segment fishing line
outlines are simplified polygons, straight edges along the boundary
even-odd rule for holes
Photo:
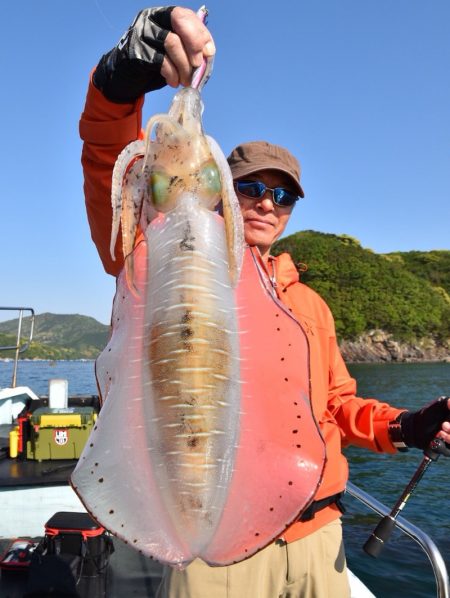
[[[119,29],[113,25],[104,12],[99,3],[99,0],[94,0],[94,4],[95,4],[101,16],[107,25],[111,30],[117,31]]]

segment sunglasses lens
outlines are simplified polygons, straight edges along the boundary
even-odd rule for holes
[[[238,181],[237,184],[237,189],[239,193],[248,197],[255,198],[260,198],[264,195],[266,188],[264,184],[260,182]]]
[[[287,207],[294,205],[298,198],[297,196],[283,188],[276,187],[273,192],[274,203],[280,206]]]

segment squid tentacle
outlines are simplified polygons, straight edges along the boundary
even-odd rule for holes
[[[124,180],[129,168],[139,156],[143,157],[145,150],[145,144],[141,139],[130,143],[122,150],[117,159],[113,170],[112,181],[112,191],[111,196],[113,217],[112,224],[110,247],[111,258],[115,261],[115,249],[124,207],[123,204]]]
[[[134,262],[133,251],[135,243],[138,226],[143,208],[147,203],[146,198],[148,186],[148,180],[146,176],[146,171],[142,169],[142,164],[144,160],[144,156],[138,154],[130,164],[124,178],[122,193],[122,210],[121,219],[122,241],[123,252],[125,259],[126,278],[131,290],[136,293],[137,292],[134,280]]]
[[[235,287],[239,279],[243,261],[245,246],[243,222],[239,203],[234,188],[231,172],[225,157],[218,143],[211,137],[207,135],[206,137],[213,157],[218,167],[220,174],[222,186],[222,202],[228,253],[229,266],[228,266],[231,284]]]

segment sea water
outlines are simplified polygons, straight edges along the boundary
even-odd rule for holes
[[[426,598],[436,596],[436,587],[430,564],[426,556],[414,541],[396,530],[379,557],[375,560],[361,550],[380,518],[350,497],[346,497],[347,512],[344,518],[344,536],[349,566],[379,598],[392,598],[402,596],[410,598]],[[349,369],[358,382],[358,395],[366,397],[374,397],[395,406],[415,410],[443,395],[450,395],[450,363],[421,363],[417,364],[382,364],[352,365]],[[402,512],[402,516],[428,534],[436,544],[450,571],[450,460],[442,457],[430,466]],[[423,453],[415,449],[393,455],[378,454],[352,447],[344,451],[350,462],[350,478],[353,483],[372,495],[391,509],[397,501],[422,459]]]
[[[94,362],[89,360],[57,361],[33,360],[20,360],[18,364],[16,386],[28,386],[38,395],[48,395],[49,379],[66,379],[68,382],[68,390],[69,396],[78,395],[89,395],[98,393],[95,379]],[[13,371],[13,360],[0,361],[0,389],[11,386]]]
[[[348,495],[344,501],[348,509],[344,517],[344,536],[349,566],[379,598],[428,598],[436,595],[434,578],[427,558],[412,540],[396,530],[378,559],[367,556],[361,548],[380,519]],[[358,396],[377,398],[396,406],[414,410],[442,395],[450,393],[450,364],[445,363],[417,364],[386,364],[352,365],[349,369],[358,382]],[[450,459],[441,458],[431,465],[401,515],[432,537],[450,570]],[[350,478],[352,482],[388,506],[392,508],[421,461],[422,453],[416,450],[394,455],[383,455],[352,447],[344,450],[350,462]],[[21,361],[18,368],[17,385],[28,385],[38,394],[48,394],[48,380],[52,378],[64,378],[68,380],[69,394],[97,394],[93,361]],[[12,362],[0,361],[0,388],[10,386],[13,368]]]

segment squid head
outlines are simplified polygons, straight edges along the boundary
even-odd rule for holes
[[[228,251],[229,273],[231,282],[234,287],[238,280],[243,258],[244,244],[243,224],[238,201],[234,192],[231,174],[225,158],[216,142],[204,134],[201,117],[203,110],[203,106],[199,92],[191,88],[184,88],[176,94],[168,114],[156,115],[149,120],[146,131],[146,149],[144,169],[148,183],[148,196],[156,211],[167,213],[176,208],[177,204],[186,193],[196,197],[199,208],[213,210],[222,202]]]

